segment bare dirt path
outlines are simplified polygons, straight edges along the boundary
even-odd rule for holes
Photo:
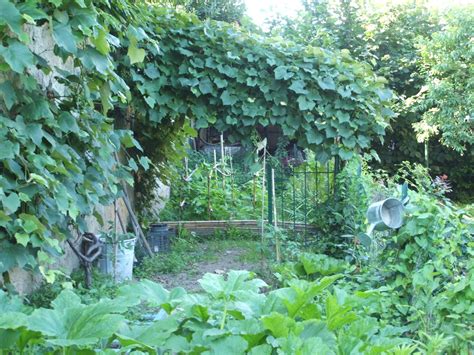
[[[165,288],[170,289],[176,287],[183,287],[189,292],[197,292],[201,291],[198,281],[205,273],[213,273],[224,274],[231,270],[245,270],[257,272],[262,269],[262,263],[257,261],[246,261],[244,255],[249,252],[244,248],[239,247],[234,247],[222,250],[216,253],[212,253],[208,260],[200,260],[190,264],[184,271],[177,273],[170,273],[155,275],[153,279],[162,284]]]

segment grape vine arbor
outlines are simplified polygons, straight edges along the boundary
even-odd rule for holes
[[[12,267],[29,265],[51,276],[43,266],[61,254],[60,242],[71,237],[71,226],[85,230],[84,216],[96,213],[94,206],[109,204],[121,194],[121,181],[133,182],[133,173],[149,168],[151,161],[156,166],[181,154],[184,140],[191,132],[188,122],[193,117],[198,128],[212,125],[221,131],[232,131],[231,139],[248,143],[255,126],[278,125],[286,136],[297,139],[299,145],[314,150],[320,162],[337,155],[348,160],[356,150],[369,148],[371,141],[383,134],[390,111],[385,108],[391,94],[384,86],[384,80],[375,76],[367,64],[356,62],[345,51],[334,53],[320,48],[302,47],[292,43],[261,37],[224,23],[200,21],[194,16],[143,3],[133,3],[126,0],[28,1],[4,1],[0,3],[0,202],[0,270],[5,276]],[[39,53],[32,52],[30,27],[44,26],[51,31],[56,55],[71,64],[70,69],[58,68]],[[66,89],[66,96],[40,85],[33,73],[37,71],[55,74],[56,78]],[[123,148],[128,149],[126,162],[117,167],[109,157]],[[118,128],[124,121],[133,131]]]

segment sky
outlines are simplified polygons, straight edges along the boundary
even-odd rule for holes
[[[247,13],[253,20],[257,24],[261,26],[264,25],[265,19],[273,15],[278,14],[288,15],[294,17],[302,7],[300,0],[245,0],[247,8]],[[461,4],[474,4],[474,0],[428,0],[429,5],[441,9],[449,6]],[[374,0],[374,2],[381,6],[388,3],[390,1],[382,0]],[[407,0],[391,0],[390,3],[399,3],[404,2]]]

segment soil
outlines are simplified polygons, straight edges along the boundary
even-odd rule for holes
[[[241,256],[245,251],[244,249],[232,248],[234,249],[223,250],[212,260],[199,261],[189,266],[187,270],[179,273],[175,273],[156,275],[153,279],[161,284],[167,289],[171,289],[175,287],[182,287],[189,292],[200,292],[201,290],[198,280],[201,279],[204,274],[211,273],[224,274],[231,270],[241,270],[256,271],[262,268],[261,263],[251,263],[241,261]]]

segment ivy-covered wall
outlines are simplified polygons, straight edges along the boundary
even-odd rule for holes
[[[88,43],[99,25],[94,7],[75,3],[23,2],[1,1],[0,7],[0,198],[2,205],[0,212],[0,271],[4,282],[12,282],[23,292],[33,285],[28,272],[40,273],[52,279],[55,273],[47,265],[66,257],[65,264],[78,265],[71,253],[65,253],[63,247],[67,238],[73,238],[82,231],[96,232],[102,227],[89,216],[94,215],[103,221],[113,220],[113,209],[99,206],[108,206],[118,195],[120,179],[131,181],[131,176],[122,166],[115,163],[114,156],[121,148],[121,138],[133,143],[130,132],[114,129],[113,121],[102,115],[102,109],[95,107],[96,93],[91,93],[99,82],[107,82],[107,76],[83,64],[97,58],[97,54]],[[71,75],[81,79],[73,83],[65,79]],[[73,34],[72,26],[78,31]]]
[[[25,26],[24,31],[30,36],[31,42],[27,45],[33,53],[42,53],[42,57],[48,62],[53,64],[57,68],[48,73],[32,68],[30,73],[37,81],[41,88],[45,91],[52,90],[62,96],[68,94],[67,86],[60,84],[57,78],[58,74],[58,70],[73,70],[74,66],[71,60],[64,62],[54,52],[54,41],[48,27],[45,23],[43,26]],[[42,283],[42,279],[41,275],[33,272],[27,268],[15,267],[9,271],[10,281],[18,293],[23,294],[28,294]],[[64,254],[49,267],[48,269],[59,270],[68,274],[74,269],[79,267],[79,260],[70,247],[65,243],[61,243]],[[115,218],[115,205],[104,206],[99,205],[95,207],[98,213],[106,225],[113,223]],[[103,228],[94,216],[90,215],[85,217],[85,227],[87,231],[94,233],[100,232]],[[117,209],[124,221],[128,221],[128,212],[121,198],[117,199]],[[77,239],[77,233],[72,232],[73,237]],[[0,276],[0,282],[3,282],[1,274]]]

